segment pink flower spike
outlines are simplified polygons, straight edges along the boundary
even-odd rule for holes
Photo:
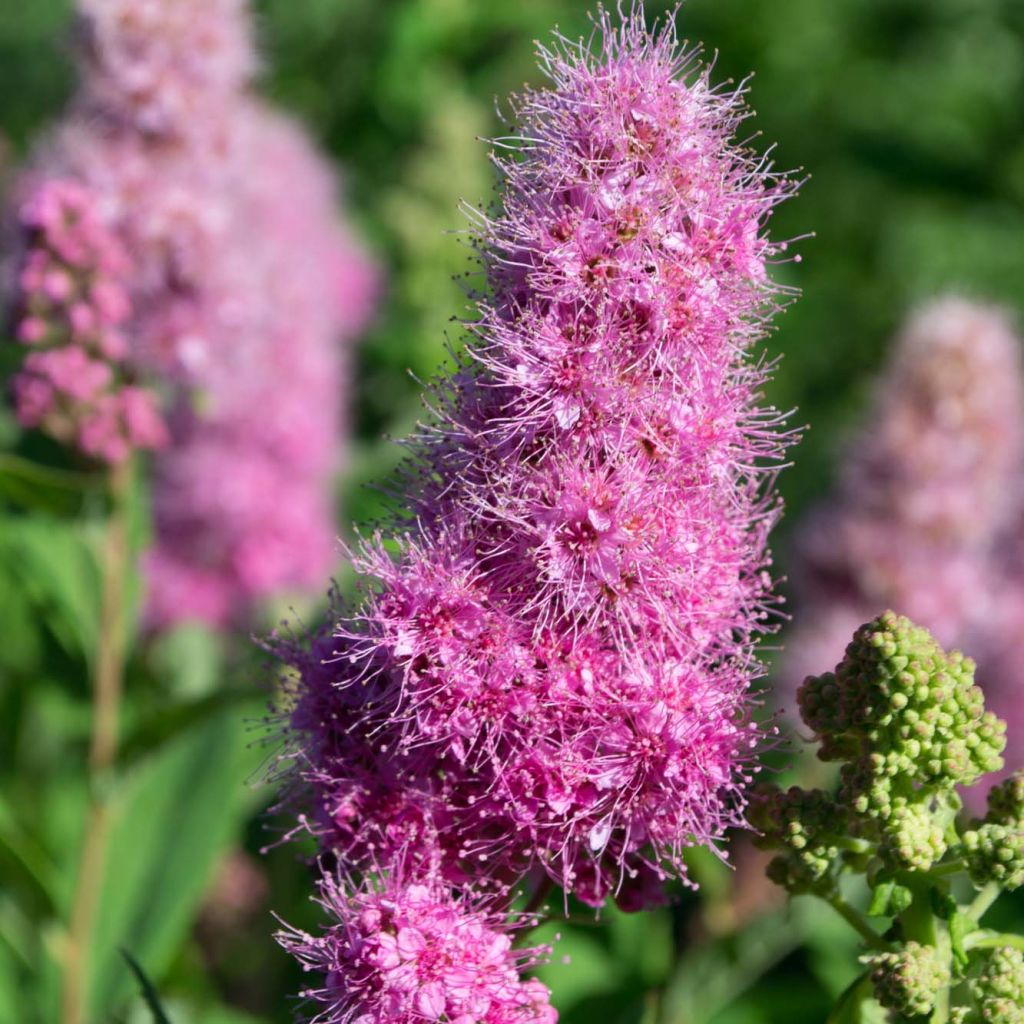
[[[551,86],[513,100],[515,135],[494,144],[504,192],[494,216],[472,215],[486,279],[462,364],[431,396],[437,418],[415,438],[404,486],[409,515],[351,553],[366,596],[307,646],[283,639],[278,650],[296,671],[291,715],[292,791],[306,794],[304,824],[347,872],[399,863],[437,870],[448,884],[505,892],[527,873],[544,875],[595,907],[620,892],[632,903],[654,899],[663,880],[685,877],[684,849],[717,841],[739,824],[761,734],[749,721],[757,637],[773,627],[767,536],[780,511],[773,478],[791,438],[776,411],[760,405],[765,373],[761,347],[768,319],[785,297],[765,270],[783,251],[766,233],[773,209],[794,187],[730,139],[746,114],[739,94],[715,88],[695,53],[679,48],[671,24],[648,32],[637,4],[620,21],[602,12],[590,45],[563,42],[539,55]]]

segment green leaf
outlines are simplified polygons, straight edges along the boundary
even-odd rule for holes
[[[901,914],[909,908],[913,901],[913,893],[908,887],[900,885],[895,885],[889,903],[889,914],[896,916]]]
[[[613,952],[625,971],[648,986],[662,986],[667,979],[672,967],[672,949],[671,916],[663,910],[654,910],[643,913],[627,913],[613,906],[602,913],[602,918],[606,923]]]
[[[162,633],[150,644],[149,655],[154,670],[163,682],[178,698],[195,700],[209,696],[223,687],[222,674],[224,639],[221,633],[200,624],[186,623]]]
[[[6,860],[13,864],[18,876],[28,882],[36,898],[47,911],[53,910],[57,884],[58,869],[47,852],[20,824],[13,810],[4,798],[0,796],[0,866]],[[9,874],[5,880],[8,888],[13,880]]]
[[[9,453],[0,453],[0,495],[18,508],[66,516],[75,514],[81,509],[85,493],[98,487],[97,480],[87,475],[52,468]]]
[[[586,999],[601,995],[610,995],[616,991],[622,981],[622,972],[616,960],[602,943],[578,927],[561,927],[553,923],[535,932],[538,943],[549,943],[556,948],[552,962],[540,965],[535,973],[552,990],[554,1003],[566,1014],[577,1004]],[[556,933],[562,933],[561,941],[555,940]]]
[[[252,690],[225,689],[196,700],[158,706],[151,712],[146,714],[133,728],[122,744],[119,762],[121,768],[128,768],[160,746],[228,709],[234,708],[236,714],[241,715],[240,705],[252,702]]]
[[[91,657],[94,647],[100,601],[100,575],[94,552],[79,531],[66,522],[43,516],[33,518],[9,517],[0,522],[0,558],[5,573],[17,579],[57,639],[70,655]]]
[[[0,946],[20,961],[23,966],[31,968],[35,963],[38,953],[38,933],[34,926],[35,921],[26,914],[9,893],[3,891],[0,895]]]
[[[975,930],[976,924],[968,915],[958,909],[950,916],[948,926],[951,948],[954,959],[961,968],[966,968],[969,960],[965,947],[964,940],[967,934]]]
[[[237,708],[202,721],[142,763],[115,803],[100,901],[100,912],[91,945],[89,1003],[93,1017],[114,1011],[131,993],[119,950],[128,947],[157,980],[171,964],[188,932],[217,860],[231,842],[252,799],[245,783],[257,755],[247,747],[247,728]]]
[[[267,1024],[267,1018],[258,1018],[231,1007],[213,1004],[207,999],[199,999],[177,994],[173,996],[167,996],[163,1001],[164,1014],[177,1024]],[[107,1021],[101,1021],[96,1024],[153,1024],[151,1013],[145,1009],[145,1004],[137,997],[133,1001],[127,1017],[120,1017]]]
[[[0,665],[5,674],[5,688],[0,691],[0,715],[4,731],[12,729],[17,717],[8,711],[9,702],[17,701],[9,672],[32,678],[36,676],[48,645],[53,646],[35,608],[24,587],[8,573],[4,558],[0,549],[0,622],[4,622],[4,643],[0,655]],[[0,750],[11,741],[0,735]],[[11,752],[3,749],[4,757]],[[0,530],[4,526],[0,520]]]
[[[25,1020],[23,1000],[19,995],[22,987],[19,983],[19,971],[13,955],[4,945],[0,942],[0,1020],[9,1021]]]
[[[794,905],[783,911],[773,911],[751,921],[740,931],[713,941],[690,946],[684,951],[666,988],[663,1001],[663,1018],[670,1021],[709,1021],[724,1011],[807,938],[808,928],[813,922],[817,905],[809,915],[806,911],[807,904]]]
[[[877,917],[888,916],[891,897],[896,884],[893,879],[881,879],[873,888],[871,902],[867,910],[868,916]]]
[[[871,903],[867,911],[868,915],[874,917],[895,916],[901,913],[909,907],[913,898],[911,891],[906,887],[899,884],[893,879],[887,878],[878,881],[873,889]]]
[[[267,1024],[266,1018],[259,1018],[224,1005],[213,1005],[208,1001],[198,1001],[178,995],[172,998],[168,997],[163,1001],[164,1013],[173,1019],[174,1024]],[[136,1001],[123,1024],[150,1024],[150,1017],[148,1013],[144,1017],[142,1008]],[[108,1024],[105,1020],[99,1024]],[[118,1024],[122,1024],[119,1017]],[[113,1020],[108,1023],[115,1024]]]
[[[122,955],[138,982],[144,1000],[152,1015],[154,1024],[171,1024],[170,1019],[163,1009],[155,988],[139,964],[126,950],[122,950]]]

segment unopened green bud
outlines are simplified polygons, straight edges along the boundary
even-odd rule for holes
[[[819,676],[808,676],[798,690],[797,699],[801,715],[806,724],[819,735],[826,736],[841,733],[850,727],[850,723],[843,715],[840,689],[834,672],[827,672]]]

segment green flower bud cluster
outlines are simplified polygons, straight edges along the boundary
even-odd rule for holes
[[[975,1006],[973,1010],[963,1015],[964,1024],[1024,1024],[1024,953],[1011,946],[993,948],[982,961],[978,975],[970,980],[969,987]]]
[[[1015,773],[991,791],[988,800],[988,812],[984,820],[962,835],[963,853],[971,880],[980,887],[994,881],[1007,890],[1013,890],[1024,884],[1024,770]]]
[[[933,947],[910,941],[900,951],[879,953],[865,958],[869,966],[870,976],[876,999],[883,1006],[906,1018],[930,1014],[935,1006],[937,994],[949,986],[951,979],[948,963],[944,963]]]
[[[947,848],[943,829],[927,806],[920,803],[906,803],[893,810],[882,831],[881,842],[881,854],[892,866],[911,870],[926,871],[941,859]]]
[[[1020,938],[986,929],[979,921],[1000,893],[1024,885],[1024,769],[991,789],[986,817],[966,827],[958,818],[962,805],[957,789],[1001,768],[1006,725],[985,710],[982,691],[974,682],[974,663],[958,652],[945,653],[926,630],[889,611],[858,629],[835,671],[806,679],[798,695],[802,715],[820,743],[819,758],[840,763],[838,793],[761,784],[752,796],[748,818],[762,848],[777,851],[768,875],[792,894],[811,894],[828,901],[860,935],[868,948],[866,972],[844,997],[848,1004],[865,999],[894,1024],[926,1020],[931,1024],[1024,1024],[1024,944]],[[861,897],[843,881],[848,874],[862,877]]]
[[[869,843],[886,871],[928,871],[947,854],[953,823],[960,805],[955,786],[972,784],[984,773],[1001,768],[1006,726],[985,710],[982,692],[974,683],[974,663],[957,652],[946,654],[927,631],[889,611],[858,630],[835,671],[806,679],[798,694],[802,715],[820,742],[819,758],[842,763],[838,796],[763,786],[755,793],[750,821],[761,833],[760,846],[781,851],[770,869],[772,878],[791,892],[827,893],[838,871],[864,859],[858,848]],[[1007,840],[991,836],[994,857],[1006,858]],[[1000,799],[1010,808],[1021,793],[1009,787]]]
[[[988,823],[981,825],[978,829],[965,832],[962,838],[967,866],[972,881],[980,887],[990,882],[996,882],[1010,892],[1024,883],[1024,830]]]
[[[1024,770],[1019,770],[998,785],[993,787],[988,796],[988,808],[987,821],[1019,828],[1024,827]]]
[[[834,798],[820,790],[805,791],[795,787],[786,792],[769,784],[763,784],[753,792],[748,812],[748,821],[760,833],[759,844],[764,849],[780,848],[787,851],[770,862],[768,874],[772,881],[794,894],[813,893],[826,893],[834,887],[832,875],[840,855],[840,838],[835,828],[845,820]]]
[[[974,662],[955,651],[947,655],[926,630],[889,611],[859,629],[834,672],[806,679],[797,696],[803,718],[821,741],[821,759],[844,762],[844,794],[867,813],[887,817],[895,795],[909,796],[912,786],[942,791],[973,783],[983,775],[1002,767],[1001,754],[1005,746],[1005,725],[984,709],[982,690],[974,684]]]

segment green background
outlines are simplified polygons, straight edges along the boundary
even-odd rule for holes
[[[777,165],[810,176],[799,197],[779,210],[776,236],[799,237],[803,262],[779,270],[804,296],[780,318],[770,348],[785,355],[769,397],[811,428],[780,483],[790,511],[775,540],[784,571],[789,530],[814,498],[827,490],[838,450],[860,411],[893,330],[913,303],[946,289],[1016,305],[1024,271],[1024,5],[1017,0],[689,0],[679,17],[681,35],[704,42],[720,80],[747,76],[762,148],[775,141]],[[386,473],[398,456],[386,437],[405,433],[418,415],[419,379],[436,372],[466,299],[457,278],[467,268],[458,203],[490,200],[493,181],[483,138],[499,129],[494,101],[539,76],[532,61],[533,42],[557,23],[568,36],[584,31],[589,3],[560,0],[264,0],[257,5],[267,94],[303,118],[342,170],[352,217],[386,273],[381,312],[360,349],[355,390],[355,458],[339,496],[339,529],[375,518],[379,500],[363,484]],[[257,863],[272,892],[215,939],[195,919],[215,867],[227,851],[244,847],[253,855],[278,834],[262,813],[272,792],[260,784],[274,746],[259,742],[269,671],[247,640],[186,628],[134,652],[130,668],[119,816],[93,958],[92,996],[96,1021],[130,1020],[143,1013],[116,948],[125,945],[155,979],[176,1022],[288,1021],[300,977],[271,941],[271,906],[289,921],[314,923],[309,873],[293,847],[277,848]],[[80,776],[88,735],[87,671],[98,582],[95,556],[103,500],[79,481],[4,457],[0,533],[0,1022],[53,1020],[61,920],[69,901],[84,797]],[[678,1023],[816,1021],[855,970],[855,945],[836,922],[798,903],[789,915],[773,909],[737,929],[768,898],[756,865],[729,878],[712,860],[697,856],[693,872],[706,883],[702,900],[687,895],[675,909],[641,918],[612,915],[605,930],[571,926],[546,973],[567,1023],[645,1021],[648,990],[669,983]],[[60,108],[74,84],[64,45],[70,12],[64,0],[0,0],[0,167],[7,172]],[[11,449],[17,432],[0,420],[0,447]]]

